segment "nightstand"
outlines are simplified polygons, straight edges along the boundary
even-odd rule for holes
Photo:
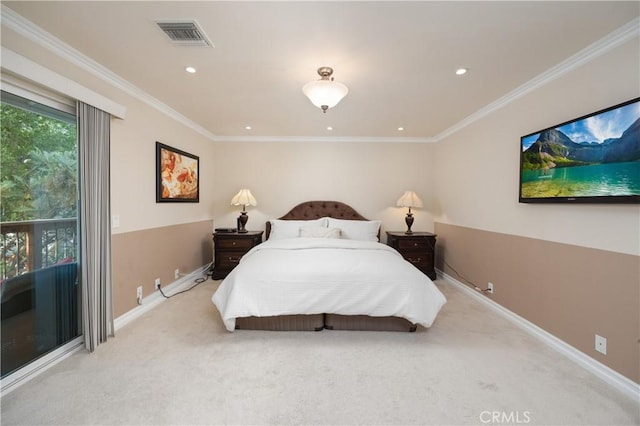
[[[397,250],[406,260],[410,262],[433,280],[436,280],[435,263],[435,254],[436,234],[425,232],[415,232],[408,234],[401,232],[393,232],[387,231],[387,244]]]
[[[231,232],[217,232],[213,233],[214,249],[214,267],[212,274],[212,279],[222,279],[226,277],[228,273],[236,267],[243,255],[247,253],[252,248],[261,243],[263,231],[249,231],[245,233]]]

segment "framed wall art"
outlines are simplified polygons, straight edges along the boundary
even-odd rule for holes
[[[199,202],[199,157],[161,143],[156,141],[156,202]]]

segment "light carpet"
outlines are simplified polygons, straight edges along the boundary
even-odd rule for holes
[[[461,425],[466,424],[611,425],[640,424],[638,404],[451,285],[436,281],[448,300],[431,329],[420,328],[414,333],[335,331],[299,332],[226,331],[210,298],[221,281],[208,281],[163,303],[119,331],[117,336],[91,354],[77,353],[5,396],[1,402],[2,424],[341,424]]]

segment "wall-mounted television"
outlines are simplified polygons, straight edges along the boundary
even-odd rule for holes
[[[640,97],[600,111],[521,137],[520,174],[519,202],[527,203],[640,203]]]

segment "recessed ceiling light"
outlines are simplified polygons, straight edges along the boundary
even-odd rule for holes
[[[402,127],[398,127],[397,130],[400,131],[404,131],[404,128]]]
[[[333,129],[333,127],[332,126],[328,126],[327,129],[328,131],[332,131]]]
[[[244,127],[246,131],[247,130],[252,130],[252,127],[248,125]]]
[[[468,69],[466,68],[460,68],[455,71],[456,75],[463,75],[467,73]]]
[[[192,74],[195,73],[196,73],[196,69],[194,67],[190,66],[189,66],[185,68],[185,71]]]

